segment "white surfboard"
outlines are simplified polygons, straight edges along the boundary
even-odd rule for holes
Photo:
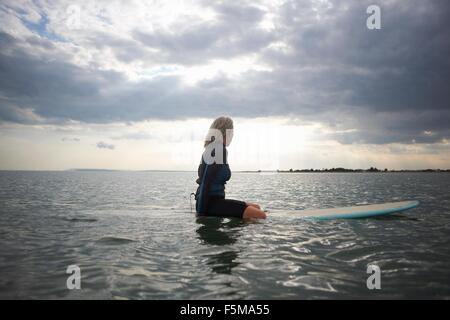
[[[377,216],[386,215],[402,211],[416,207],[419,205],[419,201],[404,201],[400,202],[395,202],[379,204],[363,205],[348,207],[317,209],[295,210],[279,210],[269,211],[269,216],[271,212],[276,213],[280,213],[289,215],[289,217],[296,217],[308,219],[322,220],[339,219],[363,218]]]

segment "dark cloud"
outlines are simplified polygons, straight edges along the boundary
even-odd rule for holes
[[[185,26],[175,33],[162,30],[157,30],[151,33],[135,29],[132,37],[148,48],[157,49],[157,53],[151,56],[152,60],[164,63],[189,64],[204,64],[213,59],[228,59],[245,54],[258,52],[275,40],[274,35],[258,26],[264,16],[264,12],[258,8],[240,3],[216,3],[205,0],[204,5],[214,9],[218,17],[212,22],[206,22]]]
[[[148,65],[203,65],[214,59],[229,59],[252,53],[257,54],[272,71],[248,71],[233,79],[222,74],[192,86],[185,86],[177,76],[161,76],[139,82],[129,82],[121,73],[78,66],[65,59],[51,56],[55,49],[51,42],[34,37],[20,40],[6,33],[0,33],[0,119],[4,121],[31,123],[40,119],[50,122],[61,122],[71,120],[93,123],[138,121],[146,119],[179,119],[195,117],[212,117],[223,113],[244,117],[267,116],[284,116],[325,123],[340,132],[330,137],[344,143],[437,142],[450,137],[450,91],[448,87],[450,68],[450,38],[446,21],[450,14],[450,6],[446,0],[420,1],[377,1],[382,10],[382,30],[366,29],[366,8],[372,1],[332,1],[333,7],[327,7],[326,2],[300,0],[284,2],[274,14],[275,28],[269,31],[259,27],[266,13],[261,9],[251,5],[203,2],[217,13],[217,20],[182,27],[176,32],[134,30],[129,39],[109,35],[93,34],[85,40],[98,48],[110,48],[118,60],[125,62],[141,61]],[[48,57],[35,55],[28,50],[23,49],[26,45],[49,51]],[[285,43],[286,50],[277,49],[270,43]]]
[[[61,140],[61,141],[66,142],[79,142],[80,140],[79,138],[73,137],[63,137]]]
[[[96,146],[97,146],[97,148],[101,149],[105,149],[114,150],[115,149],[115,145],[106,143],[102,141],[98,142]]]

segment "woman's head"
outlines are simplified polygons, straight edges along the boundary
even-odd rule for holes
[[[207,135],[205,139],[205,147],[214,141],[218,140],[223,142],[227,146],[230,144],[233,136],[233,120],[228,117],[222,116],[215,119],[211,125]]]

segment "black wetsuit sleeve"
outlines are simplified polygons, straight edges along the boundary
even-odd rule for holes
[[[208,197],[212,183],[217,175],[221,165],[215,164],[207,165],[203,163],[199,167],[199,178],[196,180],[199,186],[196,193],[196,209],[197,213],[205,214],[207,212],[208,202]]]

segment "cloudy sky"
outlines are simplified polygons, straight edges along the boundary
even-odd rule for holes
[[[235,170],[342,167],[359,168],[450,168],[450,34],[449,29],[450,5],[447,0],[423,0],[333,1],[322,0],[204,1],[35,1],[1,0],[0,8],[0,169],[34,169],[38,170],[80,168],[195,170],[202,151],[202,140],[212,120],[219,115],[230,115],[235,121],[235,138],[229,149],[231,166]],[[367,7],[375,3],[381,10],[381,29],[367,29]]]

